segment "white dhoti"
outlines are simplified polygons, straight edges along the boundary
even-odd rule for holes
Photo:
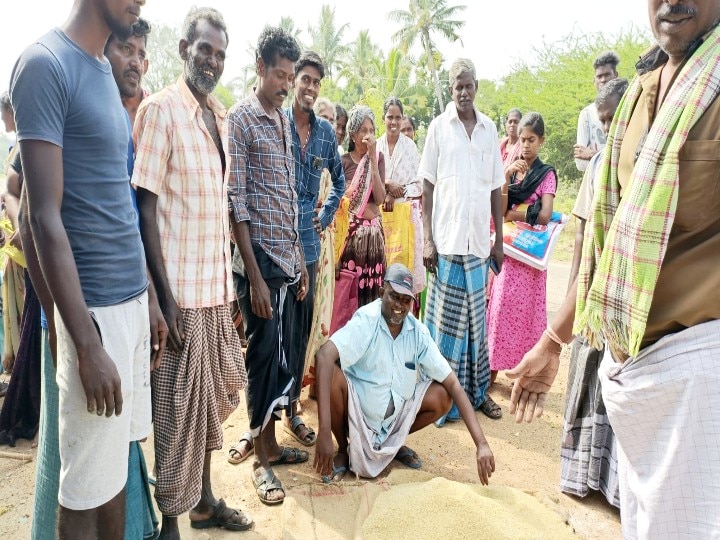
[[[620,495],[623,536],[630,539],[685,538],[720,538],[720,321],[710,321],[666,337],[621,364],[614,361],[610,353],[606,353],[600,368],[603,399],[619,446]]]
[[[350,379],[346,377],[348,384],[348,418],[349,444],[348,449],[350,470],[362,477],[375,478],[389,465],[405,442],[421,406],[423,398],[433,380],[419,381],[415,387],[413,397],[404,402],[402,408],[390,428],[390,432],[380,445],[376,443],[377,433],[367,424],[356,392]]]

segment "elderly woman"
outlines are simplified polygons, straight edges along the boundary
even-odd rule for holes
[[[347,127],[349,137],[348,152],[341,157],[346,179],[346,196],[349,201],[349,227],[339,260],[339,267],[354,272],[358,278],[358,307],[368,304],[381,296],[381,289],[385,268],[385,245],[381,219],[380,206],[386,198],[385,182],[385,166],[384,155],[378,151],[375,136],[375,120],[373,112],[368,106],[356,105],[349,113]]]
[[[413,273],[415,294],[421,293],[425,286],[425,269],[423,263],[423,232],[421,214],[422,183],[417,175],[420,159],[420,155],[414,142],[409,138],[401,133],[401,123],[404,116],[403,104],[397,97],[390,97],[385,102],[383,108],[383,115],[386,131],[377,141],[378,150],[385,156],[386,164],[386,196],[383,210],[392,211],[395,203],[410,202],[412,206],[411,215],[411,221],[414,226],[414,244],[406,248],[413,250]]]

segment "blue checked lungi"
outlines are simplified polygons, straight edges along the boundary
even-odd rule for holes
[[[490,370],[485,315],[488,260],[469,255],[438,255],[437,273],[429,276],[425,323],[444,357],[446,358],[475,409],[483,404],[490,379]]]

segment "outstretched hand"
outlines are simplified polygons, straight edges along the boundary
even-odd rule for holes
[[[554,344],[549,344],[546,337],[542,336],[536,345],[525,355],[520,363],[514,368],[505,372],[508,377],[516,380],[512,389],[509,409],[511,414],[515,414],[516,423],[526,422],[530,423],[535,418],[539,418],[543,413],[547,395],[557,374],[559,367],[559,360],[561,349]]]

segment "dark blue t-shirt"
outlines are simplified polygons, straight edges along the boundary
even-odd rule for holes
[[[76,45],[58,28],[47,34],[23,52],[13,71],[10,90],[17,128],[18,140],[43,140],[63,148],[63,196],[61,215],[76,264],[85,301],[89,307],[114,305],[138,296],[147,286],[144,254],[128,183],[127,159],[129,134],[126,114],[109,63],[97,61]]]

